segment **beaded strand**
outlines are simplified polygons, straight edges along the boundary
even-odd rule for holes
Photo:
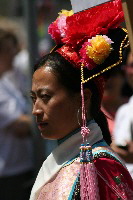
[[[126,35],[124,39],[121,43],[119,53],[119,61],[114,64],[113,64],[102,70],[98,73],[95,74],[88,78],[89,79],[84,80],[84,73],[83,68],[84,70],[84,66],[82,63],[81,68],[81,79],[82,83],[85,83],[94,78],[100,75],[116,66],[120,64],[121,62],[122,64],[122,50],[126,41],[128,37],[128,35]],[[124,31],[127,32],[127,30],[123,28]]]

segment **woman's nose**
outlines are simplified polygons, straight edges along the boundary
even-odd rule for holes
[[[40,104],[38,103],[40,102],[36,102],[33,106],[32,113],[34,116],[41,115],[43,112],[43,110]]]

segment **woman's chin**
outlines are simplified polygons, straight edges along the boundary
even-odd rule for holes
[[[41,133],[41,137],[44,139],[53,140],[57,140],[57,137],[56,139],[55,135],[48,133],[44,132],[46,133],[42,132]]]

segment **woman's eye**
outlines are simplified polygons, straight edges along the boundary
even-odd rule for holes
[[[52,97],[50,95],[46,94],[42,94],[41,97],[41,99],[45,101],[46,99],[47,101]]]
[[[36,99],[37,98],[31,95],[30,97],[33,103],[35,103]]]

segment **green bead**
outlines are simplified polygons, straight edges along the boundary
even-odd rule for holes
[[[121,182],[122,182],[120,177],[119,176],[115,176],[117,177],[114,177],[114,181],[115,181],[117,185],[121,184]]]

